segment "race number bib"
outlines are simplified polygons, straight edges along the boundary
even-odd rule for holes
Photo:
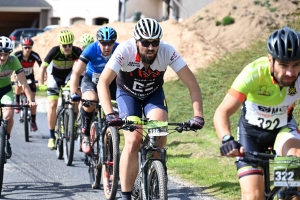
[[[269,130],[273,130],[284,126],[287,124],[288,116],[287,118],[288,106],[280,106],[276,107],[270,106],[250,105],[248,104],[246,109],[246,113],[245,117],[248,121],[248,123],[259,127],[263,129]]]
[[[23,68],[24,70],[25,76],[27,76],[31,74],[32,74],[33,70],[33,68]]]
[[[100,76],[100,74],[98,73],[93,72],[92,77],[92,82],[96,84],[97,84]]]

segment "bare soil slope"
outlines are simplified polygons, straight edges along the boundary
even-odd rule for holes
[[[292,17],[289,15],[294,12],[300,6],[288,0],[216,0],[189,18],[179,23],[171,21],[160,22],[163,29],[163,40],[173,45],[185,60],[193,71],[198,68],[205,67],[210,60],[219,56],[227,52],[231,52],[237,49],[246,47],[249,42],[258,37],[266,37],[266,33],[272,28],[277,27],[281,27],[287,24],[287,19]],[[33,50],[39,53],[42,59],[46,56],[48,52],[53,46],[58,45],[56,37],[59,31],[65,28],[56,28],[40,35],[34,38],[35,44]],[[106,25],[115,28],[118,34],[118,41],[121,42],[132,37],[133,30],[135,23],[123,23],[115,22]],[[85,33],[89,33],[95,36],[96,32],[101,26],[74,25],[68,28],[74,33],[76,39],[73,45],[78,45],[80,36]],[[216,27],[216,21],[222,21],[225,16],[230,16],[234,19],[235,23],[227,26],[220,25]],[[172,70],[168,70],[165,79],[169,80],[177,76]],[[39,67],[35,67],[36,72]]]

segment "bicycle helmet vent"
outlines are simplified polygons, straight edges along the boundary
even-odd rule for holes
[[[117,37],[117,33],[114,29],[110,27],[105,26],[101,28],[97,31],[97,40],[100,41],[116,41]]]
[[[94,42],[94,40],[93,36],[92,36],[89,34],[85,34],[81,36],[80,41],[81,46],[85,47]]]
[[[4,36],[1,36],[0,39],[0,52],[5,53],[11,53],[13,51],[13,47],[12,43],[10,39]]]
[[[58,42],[61,44],[72,44],[74,41],[74,37],[73,33],[67,30],[65,30],[61,31],[58,35]]]
[[[273,58],[278,59],[282,61],[291,61],[300,60],[300,37],[299,32],[286,26],[284,28],[274,31],[270,36],[267,42],[267,46],[269,54],[272,55]]]
[[[159,24],[155,19],[149,18],[143,18],[139,20],[135,26],[134,31],[134,35],[133,35],[136,40],[145,39],[161,39],[163,34],[162,35],[162,30],[160,25]]]
[[[32,39],[28,37],[24,37],[22,40],[21,45],[24,46],[33,46],[34,43]]]

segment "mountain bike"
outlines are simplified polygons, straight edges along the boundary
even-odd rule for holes
[[[7,141],[7,121],[3,119],[3,115],[2,110],[3,107],[8,107],[21,108],[19,109],[25,108],[29,109],[29,105],[20,105],[4,104],[0,104],[0,194],[1,196],[3,182],[4,172],[4,165],[7,161],[6,151]]]
[[[253,166],[257,167],[258,165],[263,166],[264,170],[265,199],[266,200],[272,200],[276,198],[275,196],[277,195],[277,199],[280,200],[300,199],[300,193],[297,189],[300,184],[300,158],[295,156],[276,156],[275,151],[269,150],[264,153],[260,153],[255,151],[251,152],[246,152],[237,160],[248,162],[252,164]],[[274,177],[274,182],[273,184],[274,186],[271,190],[270,171],[270,163],[273,163]],[[272,152],[274,154],[269,154]]]
[[[56,121],[55,132],[56,140],[55,144],[56,150],[56,156],[59,160],[63,158],[65,163],[67,166],[71,166],[73,161],[75,141],[76,136],[75,127],[74,128],[75,124],[74,103],[73,105],[69,100],[70,100],[70,90],[69,86],[65,86],[60,88],[60,92],[61,104],[57,107],[56,116]],[[47,90],[49,91],[54,90],[53,88],[48,88]]]
[[[20,110],[20,114],[19,121],[20,123],[24,123],[24,127],[25,139],[26,142],[29,142],[29,127],[31,123],[31,110],[29,108],[25,107],[24,107]],[[24,91],[22,89],[22,92],[20,94],[20,105],[24,105],[28,102],[27,97]],[[27,79],[27,84],[31,84],[32,82],[32,80],[31,79]],[[18,82],[12,84],[18,84],[18,86],[23,86]],[[35,83],[38,83],[38,81],[35,81]]]
[[[89,106],[92,104],[96,106],[96,110],[91,126],[90,131],[91,153],[87,155],[88,161],[90,180],[93,189],[96,189],[100,187],[100,181],[102,175],[103,188],[106,199],[111,200],[115,199],[116,194],[118,186],[119,176],[119,161],[120,153],[119,148],[120,136],[117,128],[110,126],[108,126],[103,130],[105,120],[104,119],[104,113],[102,109],[101,105],[98,104],[98,101],[83,100],[81,101],[83,102],[82,106]],[[116,101],[112,101],[114,111],[118,112]]]
[[[185,131],[196,130],[191,129],[188,122],[182,122],[178,123],[166,122],[151,120],[134,116],[130,116],[123,120],[123,125],[119,129],[133,132],[134,131],[138,131],[143,137],[138,155],[138,159],[139,167],[138,174],[136,178],[132,195],[133,199],[145,200],[152,199],[158,199],[163,200],[168,199],[167,184],[167,169],[166,165],[167,157],[167,153],[166,148],[157,146],[157,141],[166,136],[176,131],[179,132]],[[154,158],[153,156],[156,151],[160,158]],[[104,126],[103,131],[104,132],[108,126]],[[135,125],[143,125],[142,129],[141,127]],[[169,129],[169,126],[174,127]],[[168,131],[173,130],[172,132]]]

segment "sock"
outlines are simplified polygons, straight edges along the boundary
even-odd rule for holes
[[[10,133],[7,133],[7,140],[11,139],[10,138]]]
[[[131,200],[131,196],[132,192],[122,192],[122,200]]]
[[[81,108],[82,120],[83,118],[82,124],[82,128],[86,129],[85,130],[85,133],[83,133],[87,136],[91,135],[90,134],[90,126],[93,116],[93,112],[89,113],[90,112],[87,112]]]
[[[15,96],[17,104],[18,103],[20,103],[20,94],[16,94]]]
[[[50,129],[50,138],[51,138],[55,139],[54,130],[53,128],[51,131]]]
[[[35,123],[36,121],[36,115],[31,115],[32,123]]]

